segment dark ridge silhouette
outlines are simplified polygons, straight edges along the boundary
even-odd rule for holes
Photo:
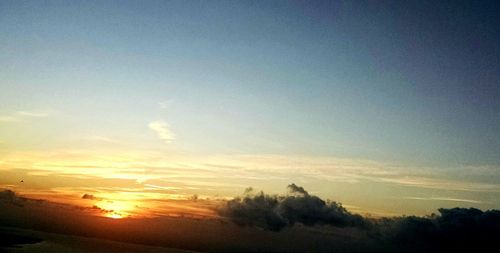
[[[333,201],[325,201],[318,197],[309,194],[304,188],[291,183],[288,187],[289,193],[286,195],[269,195],[262,192],[253,195],[253,188],[247,188],[243,197],[237,197],[234,199],[226,202],[224,206],[218,210],[219,214],[230,219],[237,224],[242,225],[253,225],[274,231],[279,231],[287,226],[291,226],[298,223],[308,226],[319,224],[327,224],[341,227],[352,226],[364,227],[367,223],[360,215],[352,214],[345,209],[341,204]]]
[[[24,235],[20,233],[16,233],[15,231],[9,230],[4,229],[0,228],[0,251],[1,253],[3,249],[11,248],[10,249],[20,248],[25,245],[38,243],[43,241],[42,239],[29,235]]]

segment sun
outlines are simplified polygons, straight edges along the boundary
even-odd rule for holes
[[[121,219],[130,216],[131,214],[134,210],[135,206],[135,202],[134,201],[130,201],[118,200],[120,201],[112,200],[114,201],[108,200],[103,200],[95,204],[104,211],[106,211],[101,215],[108,218],[117,219]]]

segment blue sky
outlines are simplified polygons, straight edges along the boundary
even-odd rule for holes
[[[495,168],[492,176],[462,176],[468,179],[498,183],[498,167],[500,163],[500,102],[499,65],[500,51],[499,4],[492,2],[451,2],[417,1],[413,2],[289,1],[96,1],[49,2],[1,1],[0,7],[0,112],[4,120],[0,124],[0,149],[4,154],[20,150],[26,151],[74,148],[94,148],[89,139],[120,143],[130,148],[171,153],[208,155],[223,154],[270,154],[288,156],[332,157],[394,163],[415,168],[419,166],[448,171],[469,166]],[[172,140],[167,142],[151,130],[151,122],[166,129]]]

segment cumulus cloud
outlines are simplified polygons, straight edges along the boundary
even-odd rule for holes
[[[237,224],[242,225],[253,225],[274,231],[278,231],[287,226],[291,226],[296,223],[300,223],[309,226],[320,224],[325,224],[343,227],[348,226],[365,226],[365,221],[361,216],[349,213],[340,203],[329,201],[325,201],[318,197],[309,194],[304,188],[291,183],[288,187],[289,193],[286,195],[269,195],[262,192],[253,195],[251,187],[245,190],[245,195],[226,202],[224,206],[218,210],[221,215],[230,219]]]
[[[167,143],[169,143],[175,139],[175,137],[173,133],[169,130],[169,125],[164,121],[152,121],[154,122],[150,122],[148,126],[149,126],[150,129],[157,133],[158,137]]]

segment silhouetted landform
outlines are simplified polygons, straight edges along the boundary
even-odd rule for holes
[[[29,234],[21,233],[14,231],[11,229],[7,230],[0,227],[0,252],[2,252],[2,249],[11,248],[19,248],[23,246],[23,245],[32,244],[38,243],[43,241],[44,240],[40,238]]]
[[[70,235],[65,235],[15,228],[4,228],[0,227],[0,252],[16,253],[25,252],[62,253],[87,253],[92,252],[115,253],[197,253],[196,251],[192,251],[162,247],[127,243],[107,240]]]
[[[248,188],[243,197],[238,197],[227,202],[226,205],[218,210],[221,215],[229,218],[237,224],[242,225],[255,225],[267,229],[275,231],[279,231],[286,226],[291,226],[296,223],[300,223],[309,226],[318,225],[316,224],[339,226],[339,227],[352,226],[365,227],[365,220],[359,215],[350,213],[339,203],[332,201],[325,201],[316,196],[309,194],[304,188],[293,184],[288,185],[289,194],[285,195],[268,195],[261,191],[254,195],[252,188]]]
[[[0,191],[0,226],[9,229],[26,229],[67,235],[64,240],[56,239],[58,247],[67,249],[73,245],[81,245],[85,249],[92,248],[94,252],[99,252],[111,247],[123,247],[113,244],[101,243],[100,240],[105,240],[158,247],[164,247],[165,251],[172,248],[206,252],[415,252],[444,252],[469,250],[476,252],[488,247],[494,250],[497,246],[497,233],[500,229],[500,211],[496,210],[483,211],[473,208],[439,209],[439,213],[424,217],[413,216],[375,219],[349,213],[340,203],[322,200],[318,197],[310,194],[301,187],[292,184],[288,187],[289,191],[286,195],[278,196],[247,191],[244,196],[223,203],[219,211],[222,216],[218,219],[200,219],[172,217],[142,218],[128,218],[117,220],[91,215],[86,211],[94,209],[20,197],[10,190]],[[152,252],[163,252],[162,249],[156,248]],[[43,246],[48,237],[44,235],[42,245]],[[128,246],[136,249],[140,246]]]

